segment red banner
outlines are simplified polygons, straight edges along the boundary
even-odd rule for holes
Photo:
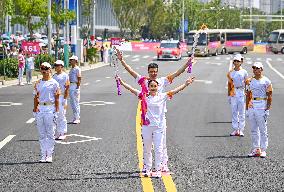
[[[119,46],[121,42],[121,38],[111,38],[111,46],[115,45]]]
[[[23,41],[21,47],[23,49],[24,53],[29,54],[40,54],[40,49],[39,42],[31,42]]]

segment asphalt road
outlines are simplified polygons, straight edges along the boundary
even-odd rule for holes
[[[284,77],[284,55],[279,55],[250,53],[245,56],[245,63],[243,67],[252,75],[251,65],[253,61],[263,61],[265,75],[271,79],[274,88],[273,97],[273,102],[268,124],[269,142],[268,155],[267,159],[253,158],[246,158],[251,149],[250,128],[248,122],[245,129],[245,138],[229,137],[231,130],[230,108],[227,102],[226,75],[229,69],[230,54],[216,57],[201,57],[193,67],[193,71],[191,75],[196,77],[196,81],[182,92],[174,96],[172,100],[168,102],[167,122],[168,126],[167,135],[167,142],[169,158],[169,165],[172,175],[157,179],[147,179],[139,177],[139,166],[141,162],[141,145],[139,131],[136,121],[137,106],[137,98],[122,88],[122,96],[117,96],[114,75],[115,68],[107,66],[84,72],[81,93],[81,125],[68,125],[68,131],[69,137],[64,141],[55,145],[54,163],[50,164],[39,164],[39,150],[38,133],[32,118],[32,86],[11,86],[0,89],[0,191],[96,191],[100,192],[109,191],[252,191],[284,191],[284,163],[283,154],[284,148],[283,119]],[[147,75],[147,64],[153,60],[159,64],[159,75],[164,76],[176,70],[186,62],[186,56],[180,61],[155,61],[155,53],[145,52],[138,53],[124,52],[125,59],[136,71],[143,75]],[[119,71],[121,77],[130,84],[138,88],[133,78],[120,66]],[[175,82],[168,89],[172,89],[185,81],[189,74],[185,73],[173,81]],[[70,108],[66,117],[71,120]]]

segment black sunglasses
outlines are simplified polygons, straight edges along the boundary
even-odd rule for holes
[[[42,67],[39,69],[44,70],[49,70],[51,68],[47,67]]]
[[[252,68],[255,69],[261,69],[261,68],[253,66]]]
[[[232,61],[235,62],[240,62],[242,61],[236,60]]]

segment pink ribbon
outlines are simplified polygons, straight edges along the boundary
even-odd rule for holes
[[[148,89],[146,85],[145,80],[147,80],[147,78],[145,77],[143,77],[139,79],[138,83],[141,87],[141,92],[138,96],[141,101],[141,116],[142,124],[145,125],[149,125],[150,123],[149,119],[146,118],[147,106],[146,97],[148,93]]]

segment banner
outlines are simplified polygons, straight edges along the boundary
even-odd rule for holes
[[[121,42],[121,38],[111,38],[111,46],[119,46]]]
[[[40,49],[39,42],[31,42],[23,41],[21,47],[23,49],[24,53],[29,54],[40,54]]]

